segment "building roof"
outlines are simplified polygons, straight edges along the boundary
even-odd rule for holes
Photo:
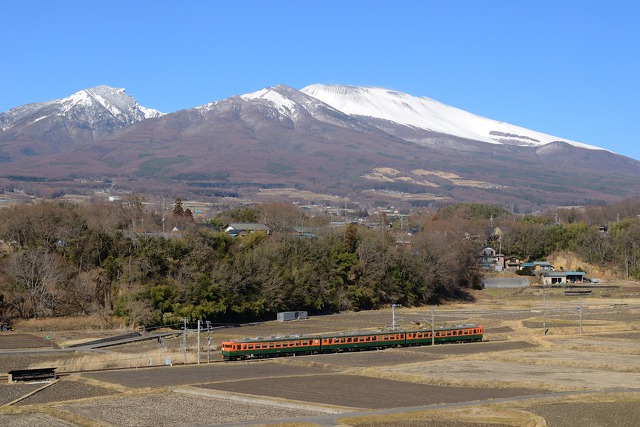
[[[257,223],[230,223],[225,227],[225,231],[235,230],[236,231],[270,231],[269,227],[263,224]]]

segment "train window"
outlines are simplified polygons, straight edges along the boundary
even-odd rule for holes
[[[308,345],[308,341],[302,341],[302,345]]]
[[[269,343],[269,348],[274,348],[274,343]]]

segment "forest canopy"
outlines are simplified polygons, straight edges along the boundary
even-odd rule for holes
[[[263,208],[275,221],[273,234],[260,232],[234,237],[208,224],[197,224],[185,216],[179,205],[174,214],[183,222],[171,233],[135,231],[135,224],[161,224],[161,219],[141,210],[140,205],[112,204],[76,205],[53,203],[20,206],[0,211],[0,238],[4,243],[0,267],[1,316],[5,322],[14,317],[35,317],[83,314],[114,314],[136,324],[155,325],[173,323],[182,318],[227,322],[271,318],[279,311],[298,310],[321,313],[375,308],[388,303],[426,304],[441,298],[453,298],[466,288],[479,287],[481,275],[474,262],[472,246],[453,235],[423,233],[415,238],[411,247],[396,243],[395,234],[389,230],[376,230],[352,224],[336,228],[323,227],[314,238],[303,238],[289,234],[282,218],[304,216],[297,208],[276,209],[272,204]],[[257,209],[240,209],[230,213],[244,219],[258,219]]]
[[[557,251],[572,251],[589,263],[609,268],[626,277],[640,278],[640,223],[637,200],[608,208],[565,210],[516,217],[502,208],[483,205],[457,205],[438,211],[412,215],[401,225],[392,218],[382,218],[377,228],[352,223],[330,228],[327,220],[307,217],[303,211],[289,204],[267,204],[232,210],[205,222],[198,222],[178,204],[172,220],[178,231],[163,232],[163,219],[154,213],[143,211],[141,203],[101,203],[81,205],[47,202],[0,209],[0,324],[18,318],[76,315],[117,315],[136,325],[174,324],[183,318],[223,323],[273,318],[277,312],[295,310],[323,313],[376,308],[393,303],[414,306],[436,303],[444,299],[467,298],[469,289],[480,289],[483,275],[475,255],[486,245],[495,244],[495,227],[500,226],[500,247],[505,254],[528,260],[540,260]],[[265,220],[272,233],[257,232],[235,237],[223,231],[225,221]],[[318,224],[314,237],[306,238],[292,233],[295,223]],[[602,232],[601,224],[607,224],[607,233]]]

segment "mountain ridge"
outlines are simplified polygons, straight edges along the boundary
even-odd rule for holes
[[[398,205],[428,206],[457,201],[490,201],[528,209],[553,204],[610,203],[640,190],[640,162],[602,149],[498,122],[458,110],[445,129],[425,122],[416,127],[415,118],[432,116],[444,121],[443,111],[453,111],[451,107],[429,110],[433,102],[380,88],[342,87],[345,94],[357,93],[361,108],[352,99],[323,101],[317,84],[299,91],[283,84],[166,114],[149,109],[153,113],[146,118],[144,108],[122,90],[107,87],[76,93],[74,99],[13,108],[15,125],[0,132],[0,185],[14,186],[16,180],[41,188],[39,181],[54,180],[48,187],[63,187],[62,191],[87,191],[87,182],[94,182],[93,187],[113,189],[114,178],[119,188],[147,192],[173,192],[208,198],[232,196],[252,199],[266,197],[303,199],[313,193],[317,200],[344,197],[371,205],[389,201]],[[460,117],[476,117],[465,137],[444,131],[466,123]],[[392,120],[406,110],[404,123]],[[4,129],[9,117],[1,113],[0,122]],[[383,112],[367,115],[374,106]],[[68,109],[58,115],[51,112],[64,107]],[[115,96],[112,103],[103,94]],[[78,107],[91,105],[90,112]]]

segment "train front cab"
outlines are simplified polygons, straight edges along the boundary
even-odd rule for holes
[[[224,360],[231,360],[269,357],[281,355],[312,354],[320,350],[320,338],[286,338],[288,339],[266,340],[228,341],[222,343],[222,356]]]
[[[466,327],[453,329],[435,330],[432,337],[432,331],[423,330],[407,332],[407,345],[431,345],[433,341],[434,343],[457,342],[466,342],[481,341],[483,337],[483,327],[474,325]]]

